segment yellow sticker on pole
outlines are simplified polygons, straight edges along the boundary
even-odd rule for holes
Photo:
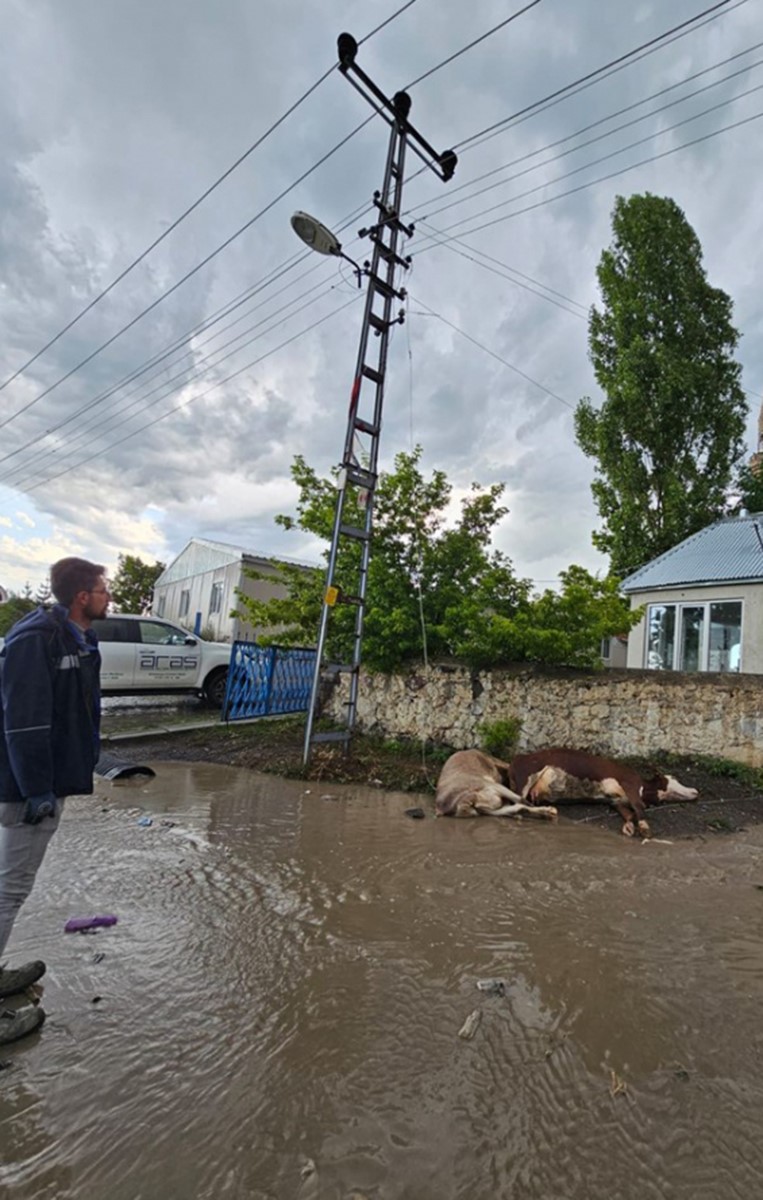
[[[325,604],[331,607],[335,606],[339,598],[339,588],[331,585],[326,588],[325,597]]]

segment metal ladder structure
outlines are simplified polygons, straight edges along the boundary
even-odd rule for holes
[[[308,764],[312,747],[321,742],[341,742],[347,751],[356,720],[363,631],[378,471],[379,444],[389,339],[392,326],[404,322],[404,310],[393,313],[397,303],[406,300],[406,290],[395,286],[396,271],[409,269],[410,259],[399,254],[399,239],[413,236],[413,227],[401,222],[404,163],[408,145],[445,183],[452,177],[457,161],[453,150],[437,154],[408,121],[412,101],[406,92],[397,92],[390,101],[356,63],[357,42],[346,32],[338,38],[339,69],[391,127],[383,186],[372,198],[378,216],[372,226],[359,232],[372,242],[372,256],[363,269],[367,282],[364,314],[348,415],[343,454],[337,478],[337,496],[318,636],[315,664],[305,732],[303,762]],[[326,639],[331,613],[337,604],[354,605],[355,615],[350,662],[332,665],[332,671],[350,675],[345,729],[327,733],[314,731]],[[351,591],[341,587],[335,582],[340,545],[344,543],[353,543],[356,549],[355,579]],[[348,495],[354,494],[362,511],[362,523],[352,525],[344,519]]]

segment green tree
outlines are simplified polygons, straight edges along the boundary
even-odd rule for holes
[[[601,667],[601,639],[627,633],[640,619],[643,610],[630,611],[628,603],[620,593],[617,579],[613,575],[600,580],[580,566],[572,565],[560,574],[562,587],[558,592],[548,589],[528,600],[510,617],[494,614],[483,620],[478,635],[458,646],[459,655],[476,665],[485,667],[496,664],[523,661],[575,667]]]
[[[141,614],[150,610],[155,582],[165,569],[165,564],[157,561],[153,564],[145,563],[140,557],[120,554],[118,558],[118,568],[110,588],[112,601],[119,612]]]
[[[749,463],[745,463],[738,469],[733,488],[733,494],[730,499],[729,510],[730,514],[737,514],[743,509],[750,513],[758,513],[763,512],[763,473],[751,467]]]
[[[423,657],[423,628],[431,658],[455,656],[479,667],[521,660],[595,666],[602,637],[626,632],[638,618],[630,614],[614,579],[599,581],[578,566],[564,572],[562,592],[531,597],[529,581],[517,579],[507,556],[490,548],[492,532],[507,510],[500,504],[503,485],[480,488],[476,483],[462,503],[460,518],[453,527],[444,524],[452,488],[441,470],[424,480],[419,467],[421,448],[397,456],[394,470],[380,477],[376,498],[373,548],[369,568],[363,647],[364,666],[389,672]],[[287,645],[314,645],[320,617],[325,575],[290,564],[275,565],[288,593],[284,598],[256,602],[239,592],[240,614],[254,625],[272,631],[259,639]],[[298,456],[291,471],[299,490],[296,517],[280,516],[275,520],[285,529],[300,529],[330,541],[336,496],[335,481],[321,478]],[[334,607],[328,627],[327,658],[336,661],[349,661],[356,608],[341,602]],[[354,545],[340,543],[335,581],[348,592],[355,577]],[[349,497],[344,520],[358,525],[363,517]]]
[[[12,626],[25,615],[36,608],[37,604],[31,594],[31,589],[28,584],[26,589],[30,594],[17,595],[12,593],[4,603],[0,604],[0,637],[4,637]]]
[[[427,481],[419,469],[421,448],[397,455],[394,470],[380,476],[375,499],[373,550],[369,566],[363,644],[363,662],[372,669],[391,670],[405,662],[423,658],[423,624],[430,656],[452,655],[455,643],[487,608],[509,614],[528,593],[528,583],[516,579],[507,556],[490,549],[491,532],[507,510],[499,504],[503,485],[482,489],[475,484],[462,504],[460,517],[453,528],[445,528],[445,514],[453,491],[443,472],[435,471]],[[320,616],[324,582],[323,574],[286,564],[278,572],[289,593],[287,598],[260,602],[238,594],[241,612],[253,624],[273,631],[267,640],[293,645],[314,644]],[[299,455],[292,466],[292,475],[299,488],[296,517],[278,516],[276,521],[285,529],[299,528],[329,541],[333,526],[336,492],[335,479],[320,479]],[[333,661],[349,661],[356,610],[350,599],[357,580],[357,546],[344,538],[340,543],[335,579],[340,588],[340,599],[330,618],[326,654]],[[363,515],[357,497],[348,495],[343,518],[347,524],[362,524]]]
[[[34,596],[35,604],[44,606],[52,603],[52,594],[49,579],[46,578],[43,582],[39,584]]]
[[[592,491],[603,523],[593,535],[594,544],[610,556],[612,573],[620,577],[665,551],[721,515],[733,470],[742,455],[747,404],[739,382],[741,367],[732,356],[740,337],[731,322],[732,302],[726,293],[707,282],[699,239],[674,200],[648,194],[617,198],[613,214],[613,243],[602,254],[597,271],[603,308],[592,308],[589,320],[589,351],[597,382],[606,396],[599,411],[584,397],[575,413],[576,438],[583,452],[597,463]]]

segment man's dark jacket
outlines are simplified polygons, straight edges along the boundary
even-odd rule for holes
[[[7,634],[0,661],[0,802],[17,801],[50,793],[58,797],[93,793],[93,771],[99,751],[100,703],[100,657],[94,632],[83,632],[68,619],[68,609],[56,604],[50,611],[40,607],[17,622]]]

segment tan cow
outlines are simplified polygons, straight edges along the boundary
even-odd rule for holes
[[[509,764],[476,749],[455,752],[445,763],[438,779],[435,800],[436,816],[476,817],[481,814],[495,816],[530,816],[552,819],[557,816],[557,810],[553,807],[525,803],[507,785]]]

